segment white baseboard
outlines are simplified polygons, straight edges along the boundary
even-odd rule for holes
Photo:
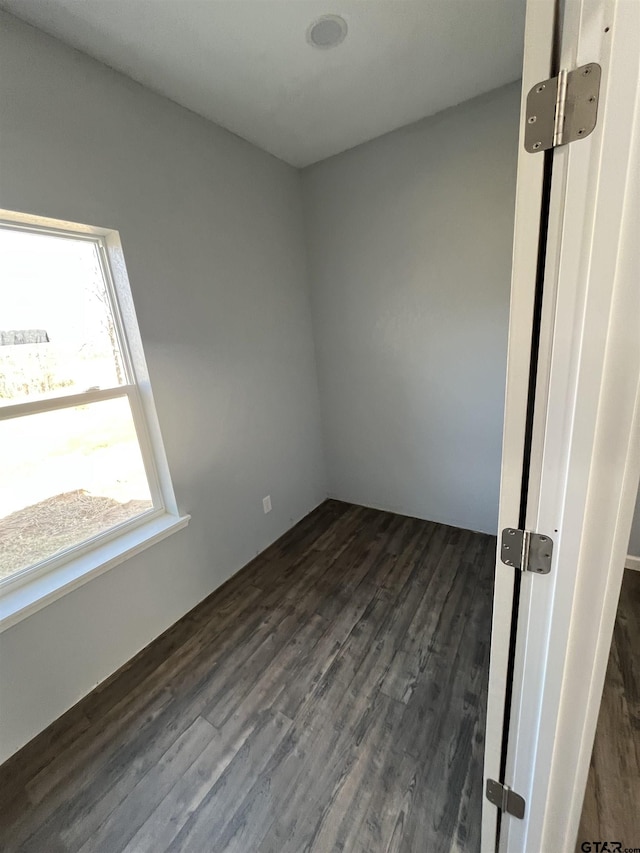
[[[628,555],[625,562],[625,568],[640,571],[640,557],[636,556]]]

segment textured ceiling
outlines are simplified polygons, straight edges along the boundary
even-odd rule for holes
[[[190,109],[214,121],[295,166],[305,166],[518,78],[521,71],[525,0],[313,0],[0,0],[0,6]],[[338,14],[346,19],[349,29],[345,42],[335,48],[321,51],[308,46],[305,36],[309,24],[323,14]]]

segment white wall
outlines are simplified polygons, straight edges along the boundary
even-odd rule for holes
[[[637,498],[634,517],[632,527],[628,553],[633,556],[640,557],[640,492],[639,490]]]
[[[464,527],[496,533],[519,108],[519,85],[514,84],[392,133],[303,171],[303,185],[329,493],[339,498]]]
[[[325,492],[316,380],[306,276],[299,174],[278,160],[7,15],[0,13],[0,207],[120,230],[179,508],[193,515],[190,527],[56,602],[0,635],[0,761],[8,756],[155,637],[323,499]],[[260,499],[270,492],[273,512],[265,517]]]

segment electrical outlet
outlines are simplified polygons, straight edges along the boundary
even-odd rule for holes
[[[267,495],[267,496],[263,498],[263,505],[264,513],[266,514],[270,512],[272,508],[271,499],[270,495]]]

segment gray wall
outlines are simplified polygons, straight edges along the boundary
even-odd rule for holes
[[[637,498],[634,518],[633,521],[628,553],[633,556],[640,557],[640,492],[639,490]]]
[[[9,755],[167,627],[323,499],[325,493],[316,379],[306,278],[299,173],[256,148],[8,16],[0,15],[0,207],[118,229],[121,235],[179,507],[193,516],[188,528],[71,593],[0,635],[0,761]],[[270,492],[273,512],[265,517],[260,499]]]
[[[322,500],[326,493],[303,221],[305,211],[330,492],[338,497],[475,529],[496,530],[519,87],[509,87],[382,138],[304,172],[304,212],[299,173],[230,134],[7,15],[0,12],[0,207],[120,230],[179,508],[193,515],[190,526],[0,634],[0,762],[56,718]],[[271,493],[274,511],[265,517],[260,499]]]
[[[358,147],[303,171],[303,186],[329,493],[339,498],[467,528],[496,533],[519,110],[519,85],[514,84]]]

